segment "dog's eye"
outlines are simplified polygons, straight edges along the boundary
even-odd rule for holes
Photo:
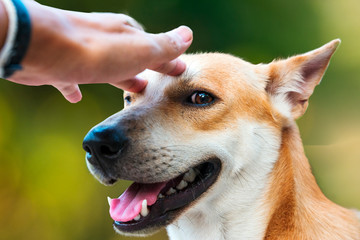
[[[130,104],[132,99],[131,100],[131,96],[129,95],[124,98],[126,104]]]
[[[207,105],[213,102],[215,98],[208,93],[200,91],[197,91],[192,94],[190,98],[192,104],[199,105]]]

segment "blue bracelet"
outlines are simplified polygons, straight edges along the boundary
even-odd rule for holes
[[[3,72],[1,77],[7,78],[11,76],[15,71],[22,69],[21,62],[25,55],[29,45],[31,36],[31,22],[29,14],[26,8],[23,3],[19,0],[11,0],[14,6],[16,11],[17,21],[17,29],[14,41],[8,57],[3,67]]]

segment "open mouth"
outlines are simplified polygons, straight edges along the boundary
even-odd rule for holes
[[[165,182],[155,183],[150,184],[134,183],[117,199],[109,199],[110,209],[110,214],[114,222],[114,227],[121,232],[125,232],[129,233],[136,232],[149,228],[160,227],[169,224],[177,215],[194,201],[212,185],[216,181],[221,169],[221,164],[219,159],[212,159],[208,161],[192,168],[185,173],[170,180]]]

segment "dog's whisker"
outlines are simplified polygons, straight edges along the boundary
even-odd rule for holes
[[[242,176],[244,180],[245,178],[245,183],[249,186],[247,187],[251,187],[250,181],[251,182],[256,182],[257,180],[252,174],[248,173],[249,172],[245,169],[242,170]]]
[[[167,149],[176,148],[178,148],[173,150],[184,151],[185,148],[192,149],[197,149],[196,147],[188,145],[184,145],[186,144],[182,145],[178,144],[179,145],[169,145],[163,148]]]
[[[194,224],[192,220],[189,216],[186,215],[186,217],[191,224],[193,225]]]
[[[254,132],[254,135],[260,138],[260,140],[263,140],[261,141],[267,144],[269,144],[269,143],[263,136],[258,133]]]
[[[241,170],[236,172],[235,171],[235,175],[239,182],[241,186],[242,188],[243,186],[243,180],[245,180],[242,174]]]

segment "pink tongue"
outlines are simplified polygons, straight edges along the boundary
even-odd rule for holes
[[[161,183],[145,184],[133,183],[119,198],[110,200],[110,215],[113,220],[118,221],[125,222],[133,220],[140,213],[142,205],[143,200],[146,199],[147,201],[147,205],[149,206],[153,205],[156,201],[157,197],[160,192],[165,186],[166,182]]]

